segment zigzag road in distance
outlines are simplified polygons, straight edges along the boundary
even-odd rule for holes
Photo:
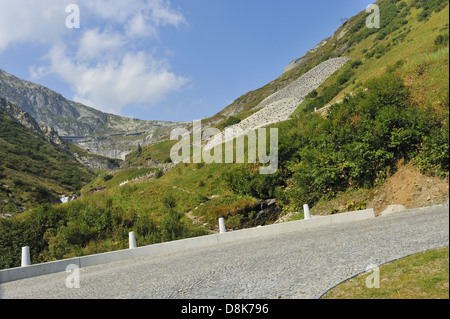
[[[329,287],[357,273],[365,270],[368,265],[377,265],[421,251],[449,245],[449,206],[447,205],[409,210],[393,215],[331,226],[298,231],[226,244],[218,246],[191,250],[155,257],[145,257],[98,266],[94,266],[80,269],[80,289],[66,288],[67,273],[60,273],[25,279],[0,285],[0,297],[5,298],[74,298],[78,299],[91,298],[130,298],[173,299],[177,298],[190,299],[223,298],[232,299],[313,298]]]

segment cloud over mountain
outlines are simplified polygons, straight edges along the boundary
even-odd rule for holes
[[[75,2],[80,10],[80,29],[68,29],[65,22],[68,15],[66,7],[75,1],[30,0],[2,1],[0,3],[0,54],[12,47],[24,44],[36,44],[44,46],[47,53],[42,58],[42,64],[30,66],[31,77],[36,79],[51,75],[57,75],[70,86],[74,93],[74,99],[88,104],[103,111],[119,114],[125,105],[140,105],[151,106],[164,99],[168,94],[179,89],[189,82],[188,78],[174,73],[166,56],[157,53],[165,51],[160,49],[162,28],[179,28],[188,25],[182,13],[172,8],[170,2],[163,0],[101,0],[97,1],[79,0]]]

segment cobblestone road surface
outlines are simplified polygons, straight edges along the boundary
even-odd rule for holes
[[[104,265],[89,267],[80,270],[80,289],[67,289],[66,284],[67,273],[52,274],[8,283],[0,285],[0,297],[5,298],[153,298],[240,298],[244,299],[297,298],[313,298],[329,287],[353,274],[364,270],[369,264],[379,264],[424,250],[445,246],[449,244],[449,205],[431,208],[410,210],[395,215],[357,222],[306,230],[200,249],[195,249],[158,257],[147,257]]]

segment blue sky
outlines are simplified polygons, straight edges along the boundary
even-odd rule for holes
[[[0,68],[17,76],[46,86],[69,98],[106,112],[148,120],[189,121],[212,116],[246,92],[257,89],[278,77],[290,61],[301,56],[325,38],[331,36],[340,25],[339,18],[352,16],[365,9],[371,2],[362,0],[320,0],[314,1],[292,0],[167,0],[38,0],[0,0]],[[79,6],[80,28],[67,29],[66,20],[73,12],[66,12],[66,7],[71,4]]]

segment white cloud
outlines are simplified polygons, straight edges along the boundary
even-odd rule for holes
[[[105,54],[109,54],[113,53],[114,55],[118,54],[115,52],[126,44],[126,39],[120,34],[116,32],[107,32],[105,31],[100,33],[98,29],[94,29],[85,31],[80,39],[79,44],[77,55],[77,59],[81,61],[91,59],[98,59]]]
[[[171,26],[178,27],[187,23],[183,15],[177,11],[172,9],[168,1],[160,0],[97,0],[95,1],[87,1],[86,6],[91,12],[106,20],[121,24],[127,32],[127,36],[136,36],[140,37],[145,36],[154,37],[158,37],[158,28],[164,26]]]
[[[49,43],[61,37],[64,32],[65,7],[63,2],[48,0],[42,0],[38,1],[30,0],[18,0],[12,1],[4,0],[0,0],[0,53],[5,50],[11,45],[15,44],[28,42],[41,43]]]
[[[65,81],[71,85],[76,94],[74,99],[81,103],[85,103],[103,111],[118,114],[125,105],[132,104],[144,104],[151,106],[164,99],[167,94],[180,88],[188,83],[189,79],[176,75],[169,71],[165,61],[156,59],[142,51],[127,53],[119,58],[105,59],[93,65],[89,65],[83,62],[75,61],[68,57],[63,46],[55,46],[48,55],[51,64],[49,69],[51,73],[57,74]]]
[[[11,46],[23,43],[39,43],[48,46],[48,52],[44,59],[44,65],[30,66],[30,74],[34,78],[55,74],[71,86],[76,100],[107,112],[119,114],[124,106],[131,104],[154,105],[165,98],[169,94],[187,84],[189,80],[170,71],[170,64],[165,57],[156,57],[157,46],[160,40],[160,29],[169,26],[178,28],[187,24],[182,14],[171,8],[170,2],[163,0],[80,0],[76,1],[81,11],[81,29],[68,30],[65,26],[65,6],[74,1],[34,0],[0,0],[0,54]]]

